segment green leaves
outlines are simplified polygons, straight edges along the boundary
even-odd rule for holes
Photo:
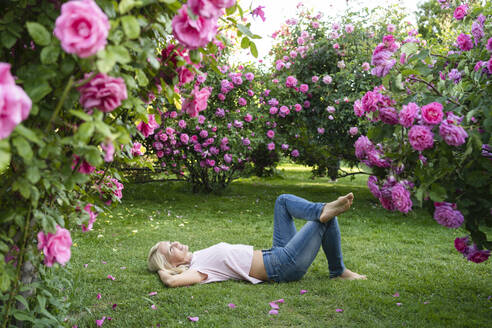
[[[121,21],[123,29],[125,33],[129,39],[135,39],[139,37],[140,33],[140,26],[137,20],[134,16],[129,15],[121,17]]]
[[[7,139],[3,139],[1,140],[0,141],[0,174],[7,168],[11,160],[10,145]]]
[[[24,137],[18,136],[14,138],[13,138],[12,142],[15,147],[16,148],[18,153],[24,160],[29,161],[33,158],[33,152],[31,147],[29,143]]]
[[[48,46],[43,48],[40,55],[41,62],[46,65],[49,64],[53,64],[57,62],[59,54],[60,54],[60,47],[57,45],[50,45]]]
[[[50,34],[44,26],[36,22],[27,22],[26,24],[29,34],[32,38],[35,43],[41,46],[47,46],[50,44],[51,40],[51,36]]]
[[[256,46],[254,42],[250,42],[250,50],[252,55],[256,58],[258,57],[258,51]]]

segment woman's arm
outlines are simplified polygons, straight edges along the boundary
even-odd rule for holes
[[[195,270],[188,270],[180,274],[176,275],[172,275],[168,273],[163,270],[159,270],[158,273],[162,281],[166,286],[171,287],[189,286],[200,282],[206,279],[207,275],[201,273]]]

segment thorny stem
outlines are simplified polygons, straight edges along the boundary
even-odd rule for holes
[[[59,101],[51,118],[45,130],[46,130],[47,133],[50,129],[53,122],[58,115],[59,112],[67,97],[68,93],[72,86],[74,82],[74,80],[73,76],[71,76]]]

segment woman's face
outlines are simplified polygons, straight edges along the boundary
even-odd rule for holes
[[[191,260],[192,254],[189,250],[188,246],[180,243],[176,241],[172,242],[166,241],[162,241],[159,245],[158,249],[166,258],[169,263],[174,266],[178,266],[182,264],[189,264]]]

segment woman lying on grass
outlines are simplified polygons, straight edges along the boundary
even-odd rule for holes
[[[169,287],[187,286],[198,283],[207,283],[231,279],[248,281],[254,284],[266,281],[284,282],[300,280],[314,260],[321,245],[327,258],[331,278],[354,279],[366,279],[365,275],[360,275],[345,268],[342,257],[340,232],[336,216],[348,210],[353,202],[354,195],[350,193],[330,203],[314,203],[293,195],[285,194],[278,197],[275,204],[274,217],[273,248],[266,250],[253,250],[253,246],[222,243],[191,253],[186,245],[177,242],[161,241],[151,248],[148,257],[148,269],[153,272],[157,271],[164,284]],[[293,217],[299,218],[309,221],[297,232],[294,222]]]

